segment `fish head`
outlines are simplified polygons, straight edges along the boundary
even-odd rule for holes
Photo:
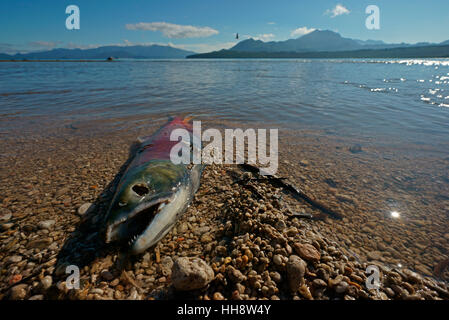
[[[178,191],[182,186],[188,175],[188,171],[185,166],[173,164],[170,160],[154,160],[147,164],[129,169],[124,175],[111,202],[106,218],[106,243],[113,242],[119,242],[131,246],[141,235],[145,233],[155,219],[157,215],[164,214],[162,209],[167,205],[176,200]]]

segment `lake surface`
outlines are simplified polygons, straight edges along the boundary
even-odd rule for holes
[[[257,121],[298,129],[305,127],[316,127],[333,130],[340,134],[375,136],[393,136],[417,142],[434,144],[449,138],[449,60],[152,60],[148,61],[122,61],[111,63],[74,63],[70,62],[0,63],[0,112],[3,117],[50,116],[54,119],[68,119],[79,121],[87,119],[117,118],[135,115],[188,113],[198,117],[207,116],[244,122]]]
[[[346,212],[344,221],[331,221],[321,226],[324,234],[337,240],[361,260],[379,259],[386,264],[406,266],[432,277],[435,265],[448,258],[449,238],[448,228],[449,216],[449,59],[415,60],[130,60],[111,62],[0,62],[0,162],[17,165],[14,174],[9,176],[9,168],[0,169],[5,185],[3,192],[7,197],[14,197],[16,185],[21,183],[25,176],[45,169],[45,163],[55,161],[71,165],[79,154],[78,147],[91,142],[93,157],[101,158],[110,148],[123,149],[129,141],[120,137],[130,137],[161,125],[169,115],[190,115],[211,125],[225,125],[233,127],[280,128],[280,173],[328,205]],[[52,188],[51,176],[55,174],[71,177],[72,172],[61,170],[39,179]],[[110,145],[96,145],[96,135],[102,138],[111,136]],[[362,153],[350,153],[349,148],[355,144],[361,145]],[[84,132],[93,132],[91,141],[80,137]],[[94,183],[108,184],[100,175]],[[42,185],[41,194],[50,195]],[[448,272],[441,278],[449,280]]]

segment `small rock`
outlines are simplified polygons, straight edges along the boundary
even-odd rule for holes
[[[51,228],[55,223],[55,220],[44,220],[46,221],[42,221],[38,223],[38,227],[41,229],[47,229],[47,230]]]
[[[245,291],[246,287],[243,285],[239,283],[238,284],[237,282],[236,287],[240,294],[243,294]]]
[[[383,256],[382,255],[379,251],[371,251],[367,253],[367,255],[368,259],[373,260],[381,260],[379,259]]]
[[[12,215],[11,213],[6,213],[8,214],[5,214],[1,216],[0,217],[0,221],[9,221],[11,219]]]
[[[195,229],[194,231],[193,229],[193,233],[198,236],[200,236],[206,233],[210,230],[210,227],[206,226],[202,227],[200,227]]]
[[[180,224],[177,228],[179,234],[185,233],[188,229],[188,227],[187,223],[184,223]]]
[[[22,256],[20,256],[14,255],[16,256],[12,256],[7,260],[7,264],[16,263],[20,262],[21,260],[22,262]]]
[[[213,240],[210,234],[206,233],[202,235],[200,239],[201,242],[204,243],[208,243],[212,241]]]
[[[186,257],[182,257],[175,260],[172,268],[172,282],[175,289],[182,291],[193,290],[202,288],[208,285],[214,278],[214,273],[212,268],[203,260],[198,258]]]
[[[277,254],[273,256],[273,263],[276,265],[281,266],[283,262],[282,257],[281,255]]]
[[[28,243],[28,247],[32,248],[43,249],[47,248],[52,242],[52,239],[50,238],[43,238],[45,239],[40,239],[31,241]]]
[[[35,295],[31,297],[27,300],[33,300],[31,301],[36,300],[44,300],[44,296],[42,295]]]
[[[312,286],[315,288],[322,288],[327,286],[327,284],[324,280],[320,279],[314,279],[312,283]]]
[[[313,300],[313,297],[308,287],[304,284],[299,288],[299,293],[305,298],[309,300]]]
[[[229,266],[228,269],[228,276],[231,281],[235,283],[240,283],[246,280],[246,277],[237,269],[231,266]]]
[[[283,220],[279,220],[275,225],[275,227],[278,231],[282,232],[286,227],[286,225],[284,221]]]
[[[223,300],[225,299],[223,295],[219,292],[215,292],[213,295],[213,300]]]
[[[104,291],[103,290],[98,288],[93,288],[95,289],[90,290],[90,293],[95,294],[103,295]]]
[[[173,261],[171,257],[170,256],[166,256],[162,258],[161,263],[161,272],[165,277],[171,276],[173,264]]]
[[[414,283],[421,284],[422,282],[422,277],[418,274],[410,270],[406,269],[402,271],[404,272],[402,273],[406,276],[406,280],[410,282],[410,283]]]
[[[0,225],[0,231],[6,231],[12,228],[15,225],[12,223],[4,223]]]
[[[349,148],[349,151],[352,153],[358,153],[362,152],[362,146],[358,144],[356,144],[354,145]]]
[[[144,254],[143,259],[144,262],[149,262],[151,261],[151,257],[150,252],[149,254],[148,252]]]
[[[93,209],[94,205],[93,207],[92,203],[85,203],[79,207],[77,213],[81,216],[85,215],[86,213]]]
[[[226,247],[222,246],[217,246],[215,249],[217,254],[221,256],[225,256],[227,254],[227,250]]]
[[[290,256],[286,267],[289,285],[291,291],[295,293],[300,288],[304,281],[304,277],[306,266],[306,262],[301,259],[300,257],[293,255],[291,256]]]
[[[53,280],[51,276],[49,275],[48,275],[41,279],[40,286],[41,290],[45,291],[49,289],[50,288],[52,284],[52,280]]]
[[[294,249],[299,256],[305,260],[310,261],[314,261],[316,262],[320,260],[321,256],[319,251],[313,246],[309,244],[294,243],[293,247]]]
[[[270,275],[271,278],[274,282],[279,283],[282,281],[282,277],[280,273],[278,272],[271,272]]]
[[[417,265],[415,265],[415,267],[416,271],[417,271],[425,275],[432,275],[432,271],[430,269],[423,265],[419,264]]]
[[[20,284],[11,288],[9,298],[12,300],[22,300],[26,297],[28,285],[26,284]]]
[[[234,290],[232,293],[231,299],[234,300],[242,300],[241,295],[240,297],[240,292],[238,290]]]
[[[113,287],[117,286],[119,283],[120,281],[121,280],[117,278],[115,279],[114,280],[110,282],[110,286]]]
[[[342,281],[335,287],[335,291],[340,294],[342,294],[346,292],[348,288],[349,285],[348,284],[346,281]]]
[[[108,270],[104,270],[101,272],[101,276],[104,280],[109,281],[113,280],[114,278],[113,274],[109,271]]]
[[[131,290],[131,292],[127,299],[128,300],[140,300],[140,298],[137,292],[137,290],[134,286]]]

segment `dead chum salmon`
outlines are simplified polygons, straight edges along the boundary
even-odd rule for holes
[[[127,245],[130,254],[138,254],[153,246],[169,232],[189,206],[199,186],[202,173],[203,165],[174,164],[170,159],[170,151],[179,142],[170,140],[171,131],[178,129],[185,129],[193,136],[192,126],[188,119],[182,119],[177,117],[167,123],[152,136],[139,139],[140,145],[129,165],[121,178],[105,219],[106,227],[106,243],[115,242]]]

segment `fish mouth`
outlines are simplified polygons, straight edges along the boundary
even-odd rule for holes
[[[164,197],[147,203],[141,204],[125,217],[124,217],[108,226],[106,233],[106,243],[109,243],[115,240],[125,246],[132,247],[141,234],[142,235],[151,223],[155,217],[167,204],[171,202],[171,197]]]

